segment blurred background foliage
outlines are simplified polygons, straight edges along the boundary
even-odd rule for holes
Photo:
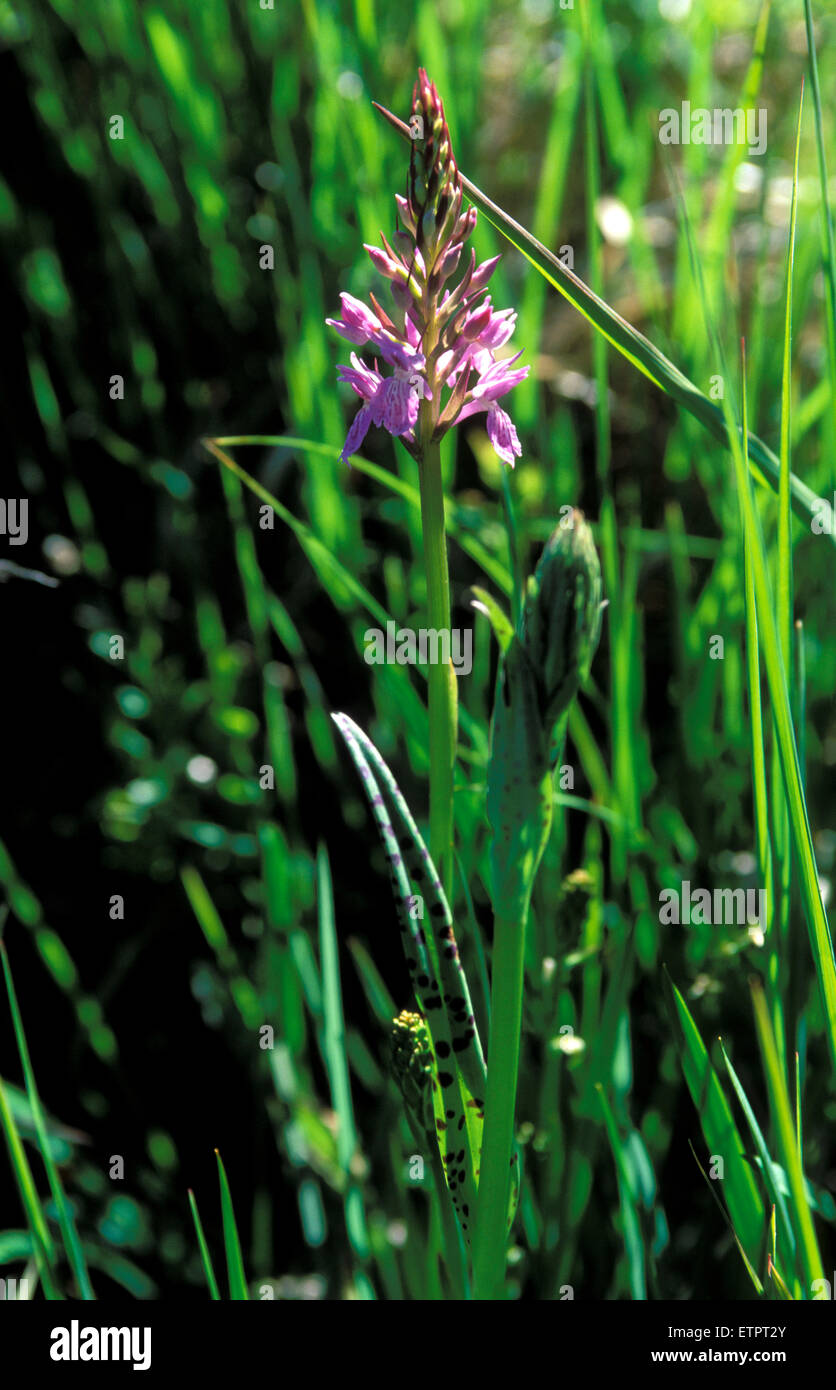
[[[0,2],[0,92],[6,133],[0,188],[6,367],[2,420],[8,494],[30,498],[29,543],[8,557],[59,582],[10,577],[3,587],[7,703],[2,878],[10,908],[5,934],[44,1100],[101,1290],[143,1297],[205,1295],[185,1191],[194,1187],[210,1244],[221,1247],[213,1148],[226,1162],[254,1291],[271,1280],[279,1297],[423,1297],[438,1287],[429,1186],[408,1179],[412,1141],[388,1072],[386,1019],[410,1001],[383,861],[327,712],[346,708],[373,736],[419,816],[426,816],[426,737],[421,674],[362,663],[362,635],[371,620],[348,576],[364,586],[378,610],[419,627],[424,595],[413,463],[384,436],[367,440],[366,457],[402,479],[401,493],[337,462],[350,406],[334,376],[341,349],[324,325],[340,291],[380,290],[360,245],[392,229],[406,151],[370,106],[373,98],[405,115],[419,61],[441,89],[461,170],[552,248],[571,247],[575,269],[707,391],[716,371],[657,130],[661,107],[738,105],[762,23],[768,146],[762,158],[692,144],[674,150],[707,284],[731,362],[746,334],[750,425],[777,449],[786,244],[798,92],[808,56],[801,5],[639,0],[590,3],[587,47],[577,11],[548,0],[344,0],[208,1],[46,0],[40,6]],[[700,1130],[679,1070],[660,969],[664,961],[709,1038],[723,1031],[750,1095],[763,1096],[745,981],[760,949],[744,928],[660,928],[656,905],[661,887],[755,885],[739,529],[728,456],[620,358],[607,360],[607,455],[602,461],[601,394],[587,325],[509,249],[494,280],[494,302],[520,309],[516,341],[534,370],[514,399],[523,457],[511,478],[516,554],[510,553],[502,477],[477,421],[445,440],[455,625],[471,625],[468,588],[479,581],[500,592],[514,563],[526,574],[564,504],[618,517],[617,605],[566,753],[576,775],[539,884],[531,933],[520,1120],[527,1167],[513,1276],[524,1295],[745,1297],[745,1272],[689,1150]],[[831,496],[836,432],[828,371],[815,141],[809,105],[802,135],[795,284],[793,466],[816,492]],[[836,850],[836,651],[832,547],[795,525],[796,613],[806,624],[808,797],[820,867],[829,879]],[[456,915],[482,1014],[489,921],[482,797],[494,661],[486,625],[476,624],[473,674],[464,681],[457,829],[463,883]],[[231,451],[302,525],[264,528],[258,500],[201,447],[202,437],[262,434],[287,442]],[[332,879],[350,1082],[348,1108],[324,1040],[336,1003],[324,964],[322,883]],[[806,1076],[808,1177],[834,1190],[833,1099],[816,1076],[817,1040]],[[816,7],[827,146],[834,140],[833,13]],[[20,1212],[4,1186],[0,1258],[21,1259]],[[598,188],[589,204],[584,78],[591,76]],[[616,1168],[594,1086],[604,1085],[619,1146]],[[1,1022],[3,1072],[19,1082],[10,1026]],[[480,258],[503,248],[484,219],[473,241]],[[107,1176],[113,1154],[125,1155],[124,1181]],[[764,529],[774,539],[774,506],[763,496]],[[711,636],[724,637],[724,660],[708,659]]]

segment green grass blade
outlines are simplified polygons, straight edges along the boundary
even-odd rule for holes
[[[381,1026],[388,1029],[399,1011],[373,959],[363,944],[355,939],[349,938],[347,945],[356,967],[368,1004]]]
[[[219,1151],[215,1149],[219,1178],[225,1252],[228,1277],[230,1299],[234,1301],[246,1301],[250,1299],[244,1269],[240,1241],[227,1176]]]
[[[233,473],[263,502],[273,508],[277,516],[293,531],[314,567],[324,582],[326,577],[344,589],[370,613],[384,629],[388,616],[386,611],[373,597],[336,558],[310,528],[300,521],[266,489],[211,439],[205,439],[204,445],[222,465]]]
[[[257,993],[249,979],[229,938],[201,875],[193,865],[183,865],[180,877],[193,912],[208,944],[213,951],[219,968],[225,976],[231,997],[246,1029],[257,1030],[263,1021],[263,1009]]]
[[[800,883],[813,956],[824,1007],[831,1055],[836,1067],[836,966],[829,926],[821,893],[793,725],[789,694],[776,624],[762,537],[738,441],[730,428],[739,494],[744,517],[744,543],[752,561],[755,596],[764,657],[777,736],[781,767],[793,841],[800,870]]]
[[[321,844],[316,852],[317,894],[323,1009],[321,1041],[323,1057],[328,1076],[333,1106],[337,1116],[337,1157],[345,1177],[344,1209],[347,1231],[352,1248],[361,1262],[367,1260],[370,1247],[362,1191],[352,1173],[351,1165],[359,1146],[352,1101],[340,978],[339,957],[330,866],[325,848]]]
[[[87,1301],[95,1299],[81,1244],[76,1229],[73,1215],[66,1198],[47,1132],[45,1119],[34,1075],[5,945],[0,940],[0,953],[17,1045],[41,1154],[45,1167],[69,1264],[73,1271],[81,1299]]]
[[[802,78],[796,133],[787,257],[781,391],[780,465],[776,578],[776,622],[785,672],[791,688],[793,672],[793,570],[792,523],[790,497],[792,388],[793,277],[797,216],[799,160],[804,90]],[[778,748],[773,741],[772,760],[772,800],[774,847],[779,879],[777,910],[769,913],[774,932],[770,948],[773,958],[767,979],[773,988],[782,962],[790,959],[790,923],[792,900],[792,860],[789,819]],[[786,1065],[790,1043],[786,1034],[793,1029],[792,1011],[784,1009],[773,1000],[771,1004],[774,1027],[780,1053]],[[768,894],[774,885],[766,883]],[[743,394],[745,399],[745,363]]]
[[[829,189],[825,150],[825,140],[821,97],[813,25],[812,0],[804,0],[805,19],[815,120],[822,213],[822,236],[827,308],[825,315],[830,383],[830,406],[833,413],[833,426],[836,430],[836,243],[834,236],[833,219],[829,202]]]
[[[775,922],[773,899],[774,869],[770,834],[765,752],[764,748],[757,610],[750,553],[743,543],[744,597],[746,641],[746,666],[749,704],[753,783],[753,801],[759,881],[765,889],[767,906],[767,923],[763,924],[768,936],[769,967],[767,973],[770,991],[770,1002],[777,1032],[783,1048],[785,1043],[779,976],[781,963],[780,938],[774,930]],[[748,415],[746,381],[746,350],[741,342],[741,386],[744,453],[746,449]],[[780,839],[776,832],[776,848],[783,871],[783,863],[780,859]],[[776,789],[783,805],[783,785]]]
[[[775,1165],[772,1160],[763,1135],[745,1091],[721,1041],[720,1045],[723,1057],[734,1089],[750,1129],[761,1163],[761,1168],[770,1198],[774,1205],[781,1222],[781,1230],[789,1247],[790,1257],[790,1265],[794,1267],[797,1247],[794,1229],[786,1203],[784,1193],[779,1183]]]
[[[33,1241],[34,1255],[46,1298],[52,1301],[59,1300],[64,1297],[58,1290],[53,1276],[54,1248],[47,1226],[45,1216],[26,1155],[16,1125],[6,1098],[3,1082],[0,1077],[0,1122],[3,1128],[12,1169]]]
[[[806,657],[804,641],[804,627],[802,619],[796,619],[794,626],[794,643],[793,654],[795,675],[793,688],[794,698],[794,706],[793,711],[798,732],[798,755],[802,790],[806,783]]]
[[[635,1300],[646,1300],[647,1294],[645,1255],[637,1206],[621,1140],[613,1113],[600,1083],[595,1083],[603,1114],[608,1137],[615,1162],[622,1220],[622,1233],[628,1265],[631,1297]]]
[[[447,498],[445,502],[445,525],[447,534],[483,571],[505,595],[510,595],[515,585],[510,572],[478,539],[468,533],[461,520],[462,509],[456,505],[455,500]],[[211,442],[220,448],[251,445],[290,448],[335,460],[339,458],[340,449],[317,441],[290,436],[231,436],[214,438]],[[364,459],[357,454],[351,458],[351,470],[364,474],[405,502],[420,520],[420,491],[396,474]],[[242,473],[238,476],[251,487],[252,481]]]
[[[803,1165],[803,1139],[801,1071],[799,1054],[797,1050],[794,1054],[794,1082],[796,1139],[798,1148],[799,1160]]]
[[[762,1295],[764,1291],[763,1285],[755,1269],[751,1263],[737,1235],[728,1213],[716,1191],[716,1182],[709,1177],[702,1165],[692,1143],[689,1139],[689,1147],[699,1170],[705,1182],[712,1199],[717,1206],[740,1254],[750,1278],[758,1294]]]
[[[760,639],[769,689],[793,844],[799,869],[801,894],[825,1016],[827,1037],[833,1063],[836,1068],[836,963],[828,921],[821,892],[796,743],[790,699],[774,605],[759,514],[756,510],[739,427],[734,417],[730,392],[723,397],[727,439],[731,448],[740,509],[743,520],[744,543],[751,562]],[[700,288],[703,312],[716,357],[726,375],[724,356],[708,306],[699,259],[690,234],[690,226],[683,202],[682,209],[689,240],[693,270]]]
[[[807,1295],[812,1298],[814,1281],[824,1278],[822,1263],[810,1209],[807,1199],[785,1076],[781,1064],[764,994],[761,986],[753,981],[752,990],[756,1025],[760,1044],[772,1115],[777,1137],[778,1151],[789,1183],[794,1213],[798,1229],[799,1254],[805,1278]]]
[[[211,1256],[205,1236],[196,1201],[193,1191],[189,1188],[188,1193],[189,1203],[197,1238],[201,1261],[209,1289],[211,1300],[220,1301],[221,1297],[213,1265]]]
[[[792,550],[790,494],[791,454],[792,327],[793,319],[793,276],[797,217],[798,179],[804,88],[802,79],[796,132],[787,259],[781,393],[780,472],[778,495],[778,554],[776,591],[777,605],[777,625],[781,640],[785,668],[789,672],[791,668],[793,592],[792,577]]]
[[[676,1038],[686,1082],[698,1112],[703,1133],[710,1154],[722,1158],[724,1163],[723,1195],[735,1233],[751,1265],[757,1269],[761,1264],[765,1226],[765,1212],[750,1168],[743,1156],[745,1151],[727,1100],[699,1032],[680,992],[667,976],[673,1000]]]

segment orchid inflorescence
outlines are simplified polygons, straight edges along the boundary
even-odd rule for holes
[[[496,354],[511,338],[517,317],[513,309],[495,310],[486,288],[500,258],[495,257],[477,266],[474,250],[461,280],[451,289],[446,285],[458,268],[463,247],[476,226],[476,208],[462,209],[463,191],[439,95],[422,68],[413,92],[412,146],[407,196],[395,196],[401,226],[393,236],[397,249],[382,235],[383,248],[365,246],[376,269],[388,279],[399,314],[391,318],[371,294],[372,308],[348,293],[341,293],[341,318],[325,320],[348,341],[376,353],[373,368],[352,352],[350,366],[339,365],[340,380],[347,382],[363,402],[350,427],[341,456],[344,462],[359,449],[371,423],[402,439],[410,453],[420,461],[426,446],[439,440],[451,427],[485,410],[488,436],[500,460],[511,466],[522,451],[514,424],[498,401],[528,375],[529,368],[512,366],[522,354],[498,360]],[[392,372],[384,374],[380,362]]]

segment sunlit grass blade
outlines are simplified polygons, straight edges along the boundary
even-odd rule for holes
[[[785,1046],[783,1011],[779,977],[781,970],[780,932],[776,931],[773,890],[774,870],[770,830],[763,728],[757,610],[750,553],[743,543],[744,599],[746,646],[746,665],[749,709],[755,834],[759,879],[766,894],[767,920],[762,925],[767,935],[768,966],[767,975],[772,1013],[783,1052]],[[745,342],[741,341],[741,403],[745,459],[748,415],[746,383],[746,355]],[[780,843],[776,829],[776,847],[783,873]],[[783,785],[777,789],[783,806]]]
[[[806,1284],[806,1296],[812,1298],[814,1281],[824,1278],[822,1262],[806,1192],[785,1076],[779,1056],[762,986],[758,982],[752,981],[752,992],[756,1024],[761,1050],[773,1122],[777,1136],[778,1152],[789,1183],[794,1216],[797,1223],[799,1254]]]
[[[356,939],[350,938],[347,943],[348,949],[354,960],[368,1003],[379,1024],[387,1029],[398,1012],[395,1002],[384,981],[372,957],[364,945]]]
[[[749,1126],[761,1163],[761,1168],[769,1195],[781,1220],[781,1234],[789,1249],[789,1264],[795,1266],[797,1245],[794,1228],[776,1172],[763,1135],[745,1091],[721,1041],[720,1046],[725,1063],[736,1094]]]
[[[67,1258],[76,1280],[80,1297],[84,1300],[91,1300],[95,1298],[72,1211],[66,1198],[47,1132],[45,1119],[34,1075],[5,945],[0,940],[0,953],[14,1030],[39,1146],[47,1175]]]
[[[206,1240],[195,1197],[193,1191],[189,1189],[188,1194],[189,1204],[197,1238],[201,1261],[212,1301],[219,1301],[221,1297],[210,1252]]]
[[[797,215],[799,162],[804,91],[802,78],[796,131],[787,255],[781,391],[780,463],[775,595],[776,605],[775,618],[786,678],[790,686],[791,710],[795,714],[792,690],[794,668],[793,637],[793,559],[790,490],[791,462],[793,283]],[[788,967],[791,959],[790,926],[792,903],[792,859],[788,810],[777,742],[773,740],[771,771],[772,819],[778,892],[777,911],[769,911],[774,934],[770,944],[771,960],[767,981],[773,990],[782,961],[788,962],[784,968],[785,986],[791,983],[791,971]],[[794,1028],[794,1013],[791,988],[784,988],[786,1006],[777,1007],[774,999],[771,1004],[773,1022],[780,1053],[785,1063],[792,1046],[791,1034]],[[746,371],[743,359],[743,403],[746,399]],[[770,876],[770,882],[765,881],[768,893],[775,885]],[[747,559],[747,567],[751,572],[751,562]],[[800,728],[796,722],[796,738]]]
[[[743,1155],[745,1151],[727,1100],[699,1032],[680,992],[668,977],[673,1004],[676,1040],[686,1081],[698,1114],[709,1153],[722,1159],[724,1166],[723,1195],[735,1233],[750,1264],[756,1269],[761,1266],[766,1225],[765,1215],[752,1172]]]
[[[512,594],[513,582],[509,570],[474,536],[468,533],[461,521],[461,510],[452,499],[447,499],[445,510],[445,522],[447,534],[483,571],[505,594]],[[335,459],[339,458],[339,449],[316,441],[290,436],[254,436],[215,437],[211,442],[220,449],[249,445],[291,448],[307,453]],[[403,478],[355,454],[350,461],[352,470],[364,474],[403,500],[420,519],[420,492]],[[251,487],[251,481],[241,470],[238,475]]]
[[[107,1065],[114,1066],[118,1057],[118,1047],[115,1035],[105,1020],[101,1004],[82,989],[78,969],[63,939],[47,923],[41,903],[30,887],[20,876],[4,843],[0,840],[0,878],[11,910],[30,933],[39,957],[50,977],[68,998],[75,1013],[78,1027],[99,1059]]]
[[[205,439],[204,445],[222,465],[238,477],[263,502],[272,507],[278,517],[293,531],[320,577],[354,598],[385,628],[388,615],[382,607],[317,536],[272,494],[250,475],[228,454],[211,439]]]
[[[338,947],[330,867],[325,847],[320,845],[317,852],[317,897],[323,1008],[321,1046],[330,1086],[332,1102],[337,1118],[337,1156],[345,1178],[344,1209],[347,1235],[360,1266],[353,1274],[363,1299],[374,1300],[374,1288],[362,1266],[369,1257],[370,1245],[362,1189],[351,1171],[358,1144],[346,1046]]]
[[[219,1178],[224,1241],[230,1299],[234,1301],[249,1301],[249,1293],[244,1268],[240,1241],[226,1172],[219,1152],[215,1149]]]
[[[718,191],[714,198],[708,220],[705,243],[707,255],[724,255],[731,229],[736,196],[735,175],[747,155],[744,143],[734,141],[729,144],[724,156]],[[762,83],[771,6],[771,0],[763,0],[754,33],[751,59],[736,106],[744,110],[755,109]]]
[[[738,423],[735,418],[730,392],[723,397],[727,439],[731,448],[746,551],[751,563],[761,649],[765,665],[794,850],[799,869],[801,895],[825,1017],[827,1038],[834,1067],[836,1067],[836,960],[819,880],[797,749],[790,698],[759,513],[755,505]],[[718,362],[725,368],[724,356],[710,311],[685,205],[681,199],[681,210],[689,241],[693,271],[698,284],[705,321]]]
[[[803,1167],[803,1138],[801,1071],[799,1054],[797,1050],[794,1054],[794,1089],[796,1137],[799,1159]]]
[[[793,641],[793,654],[795,678],[793,687],[794,701],[793,712],[796,722],[798,756],[802,789],[806,784],[806,665],[804,625],[802,619],[797,619],[794,624]]]
[[[787,257],[781,391],[780,466],[778,496],[778,535],[776,597],[777,605],[776,617],[786,672],[791,672],[793,593],[792,558],[792,530],[790,492],[791,462],[792,376],[793,284],[797,215],[799,162],[804,92],[804,84],[802,79],[796,130]]]
[[[218,965],[226,979],[230,995],[245,1027],[253,1030],[257,1029],[263,1020],[263,1012],[257,993],[249,979],[230,940],[201,875],[193,865],[185,864],[181,870],[180,877],[196,919],[208,944],[213,951]]]
[[[55,1252],[43,1209],[23,1145],[5,1095],[4,1085],[0,1077],[0,1122],[3,1128],[11,1166],[33,1241],[33,1253],[47,1300],[59,1300],[63,1298],[56,1285],[54,1274]]]
[[[784,1301],[792,1301],[793,1297],[786,1283],[782,1277],[773,1257],[768,1261],[768,1272],[769,1276],[775,1283],[781,1296]]]
[[[717,1184],[706,1172],[693,1145],[689,1139],[689,1147],[708,1190],[722,1217],[737,1248],[749,1276],[758,1294],[764,1294],[763,1285],[742,1244],[726,1209],[716,1191]]]
[[[815,121],[821,204],[822,238],[827,308],[825,317],[830,385],[830,407],[832,414],[832,427],[836,433],[836,241],[834,237],[833,218],[829,200],[829,190],[826,158],[822,100],[819,80],[813,23],[812,0],[804,0],[805,20]]]
[[[602,1086],[598,1083],[596,1088],[601,1105],[608,1137],[616,1167],[622,1224],[622,1233],[628,1265],[631,1297],[636,1300],[646,1300],[647,1294],[644,1247],[634,1187],[625,1158],[624,1150],[613,1114]]]

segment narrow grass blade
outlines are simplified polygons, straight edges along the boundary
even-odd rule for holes
[[[218,965],[226,978],[230,995],[246,1029],[256,1030],[263,1021],[263,1010],[256,991],[245,972],[200,874],[193,865],[184,865],[181,871],[181,879],[194,914],[208,944],[213,951]]]
[[[638,1210],[633,1188],[616,1122],[602,1086],[598,1083],[596,1087],[613,1156],[615,1161],[622,1219],[622,1232],[628,1265],[631,1297],[636,1300],[646,1300],[647,1290],[645,1264],[645,1255]]]
[[[796,1137],[799,1157],[803,1169],[803,1139],[802,1116],[801,1075],[799,1054],[797,1050],[794,1054],[794,1080]]]
[[[793,710],[797,731],[797,742],[799,766],[802,790],[806,783],[806,658],[804,642],[804,628],[802,619],[797,619],[794,625],[794,666],[795,676],[793,688],[794,696],[794,706]]]
[[[759,515],[755,507],[745,454],[741,446],[741,431],[734,417],[731,392],[723,397],[727,438],[731,448],[746,550],[751,562],[761,647],[767,676],[793,844],[798,864],[801,894],[826,1022],[826,1030],[832,1061],[836,1068],[836,963],[828,921],[821,892],[796,743],[790,698]],[[716,357],[726,375],[724,356],[708,306],[700,263],[692,240],[687,212],[682,202],[682,212],[689,239],[692,266],[700,291],[704,316]]]
[[[361,942],[351,938],[346,942],[357,969],[366,998],[375,1016],[382,1027],[388,1028],[398,1012],[396,1004],[371,956]]]
[[[770,833],[765,752],[764,748],[757,610],[751,559],[748,548],[743,542],[744,599],[746,642],[746,665],[749,703],[755,832],[759,880],[766,894],[767,922],[762,924],[767,932],[768,970],[770,1001],[776,1028],[783,1050],[785,1042],[779,978],[782,958],[780,933],[776,931],[773,890],[774,872]],[[741,341],[741,403],[745,460],[747,430],[746,349]],[[776,825],[776,848],[783,875],[784,871],[781,855],[780,827]],[[783,788],[781,784],[777,790],[782,807],[784,803]],[[780,765],[775,754],[772,768],[779,773]],[[789,503],[787,494],[787,519],[789,523]],[[773,796],[776,789],[773,778]]]
[[[72,1212],[66,1198],[60,1176],[54,1159],[28,1048],[5,945],[0,940],[0,953],[15,1035],[40,1149],[55,1206],[67,1258],[76,1280],[80,1297],[87,1302],[95,1298]]]
[[[246,1301],[250,1299],[244,1269],[240,1241],[227,1176],[219,1151],[215,1149],[219,1178],[224,1239],[230,1299],[234,1301]]]
[[[515,627],[500,605],[485,590],[478,586],[474,586],[471,592],[473,596],[471,606],[475,609],[484,613],[488,618],[502,653],[506,652],[514,635]]]
[[[221,1297],[209,1249],[206,1240],[195,1197],[192,1189],[188,1189],[188,1195],[189,1203],[197,1237],[201,1261],[209,1289],[211,1299],[218,1302]]]
[[[797,217],[799,159],[802,124],[804,85],[802,80],[796,131],[787,258],[781,392],[780,469],[778,496],[778,537],[776,593],[777,605],[777,626],[781,641],[785,668],[789,674],[791,667],[793,592],[790,488],[791,462],[793,279]]]
[[[329,862],[324,845],[317,849],[317,895],[323,1010],[321,1041],[323,1057],[328,1075],[332,1101],[337,1118],[337,1157],[345,1178],[344,1208],[347,1232],[353,1250],[361,1262],[368,1259],[370,1248],[362,1191],[352,1173],[352,1162],[359,1146],[353,1107],[346,1044],[333,894]]]
[[[689,1147],[696,1163],[713,1200],[717,1206],[741,1256],[749,1276],[758,1294],[762,1295],[764,1291],[763,1285],[744,1248],[736,1232],[728,1213],[716,1191],[716,1182],[709,1177],[702,1165],[692,1143],[689,1139]]]
[[[666,976],[673,1000],[676,1039],[686,1082],[697,1110],[709,1153],[723,1160],[724,1167],[723,1194],[733,1228],[750,1264],[755,1268],[761,1265],[765,1227],[765,1213],[751,1170],[744,1158],[744,1149],[727,1100],[699,1032],[680,992],[670,979]]]
[[[752,982],[752,991],[756,1025],[760,1044],[773,1121],[776,1131],[779,1154],[787,1175],[798,1233],[799,1252],[805,1280],[807,1297],[812,1298],[814,1281],[824,1278],[821,1257],[810,1210],[807,1199],[785,1076],[781,1064],[763,990],[759,983]]]
[[[779,1185],[776,1167],[771,1158],[763,1135],[754,1112],[737,1074],[721,1041],[720,1047],[734,1089],[749,1126],[761,1163],[761,1168],[769,1195],[781,1221],[781,1233],[789,1249],[789,1264],[795,1267],[797,1246],[794,1228],[786,1203],[784,1193]]]
[[[799,160],[804,91],[802,78],[796,132],[787,256],[781,392],[780,475],[778,498],[778,527],[775,592],[776,608],[775,618],[785,674],[789,683],[792,706],[793,648],[793,571],[792,524],[790,498],[792,383],[793,278],[797,216]],[[792,901],[792,863],[789,816],[777,742],[772,743],[772,806],[775,858],[778,868],[778,892],[777,912],[769,913],[775,931],[769,947],[773,958],[767,977],[770,989],[774,990],[782,962],[791,959],[790,924]],[[794,1026],[793,1010],[772,998],[770,1005],[780,1054],[786,1064],[790,1042],[786,1035]],[[743,386],[744,402],[746,388],[744,363]],[[790,979],[790,971],[784,970],[785,978]],[[767,882],[767,893],[774,886]]]
[[[815,121],[822,213],[822,237],[827,306],[825,315],[830,383],[830,406],[833,413],[833,427],[836,431],[836,242],[834,238],[833,218],[829,202],[829,189],[825,149],[825,141],[821,93],[819,81],[812,13],[812,0],[804,0],[805,20]]]
[[[445,526],[448,535],[483,571],[505,594],[510,595],[514,587],[511,573],[477,538],[469,534],[462,521],[462,512],[453,499],[445,499]],[[218,450],[239,446],[258,445],[266,447],[291,448],[336,460],[339,456],[339,449],[321,442],[292,436],[228,436],[203,441],[205,448],[214,443]],[[396,474],[355,455],[351,461],[352,470],[364,474],[401,499],[420,519],[420,491]],[[254,481],[241,470],[238,476],[251,488]]]
[[[3,1128],[13,1173],[33,1240],[34,1255],[46,1298],[51,1301],[63,1299],[55,1284],[53,1264],[55,1256],[54,1246],[47,1227],[46,1220],[30,1167],[13,1117],[6,1099],[4,1085],[0,1078],[0,1122]]]
[[[315,534],[276,498],[211,439],[204,439],[204,445],[222,465],[236,475],[263,502],[272,507],[279,518],[296,536],[314,567],[324,582],[330,581],[329,589],[335,585],[357,601],[385,628],[388,615],[385,610],[339,561]]]

